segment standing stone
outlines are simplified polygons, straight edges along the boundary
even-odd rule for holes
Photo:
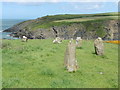
[[[94,42],[95,54],[99,55],[103,55],[104,53],[104,48],[103,41],[99,36]]]
[[[68,71],[69,72],[71,72],[76,71],[78,66],[77,66],[76,53],[76,45],[72,39],[68,44],[67,47],[65,55],[64,64],[66,68]]]
[[[22,41],[23,42],[27,42],[28,38],[25,36],[23,36]]]
[[[82,45],[82,41],[81,37],[77,37],[76,40],[76,47],[81,47]]]
[[[60,37],[56,37],[54,41],[53,39],[53,43],[62,43],[62,39]]]

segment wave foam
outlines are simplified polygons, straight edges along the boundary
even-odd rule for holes
[[[0,33],[4,31],[2,30],[1,30]]]

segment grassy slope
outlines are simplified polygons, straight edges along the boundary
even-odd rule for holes
[[[82,22],[94,20],[100,20],[109,19],[107,20],[112,19],[118,19],[118,16],[103,16],[99,17],[90,17],[82,18],[72,19],[60,20],[54,22]]]
[[[76,73],[68,73],[65,69],[63,64],[64,62],[64,55],[66,47],[68,41],[64,40],[62,44],[52,44],[52,40],[30,40],[26,43],[19,40],[3,40],[3,44],[4,46],[2,55],[3,59],[3,87],[6,88],[10,87],[11,88],[39,88],[66,88],[99,88],[113,88],[118,87],[118,46],[115,44],[105,43],[105,55],[103,56],[97,56],[94,54],[93,41],[83,41],[83,45],[82,49],[76,49],[76,55],[78,62],[79,68]],[[99,72],[103,72],[104,74],[103,75],[99,74]]]
[[[87,21],[91,21],[95,20],[93,21],[100,20],[106,20],[117,19],[118,17],[118,13],[116,12],[112,13],[106,13],[92,14],[72,14],[58,15],[45,16],[37,19],[38,20],[34,20],[33,23],[29,24],[28,27],[29,27],[33,30],[40,28],[49,28],[54,25],[54,26],[67,25],[74,23],[78,23],[79,22],[80,23],[84,21],[84,22]]]

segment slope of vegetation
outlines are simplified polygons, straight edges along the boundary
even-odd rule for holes
[[[60,20],[54,22],[82,22],[94,20],[105,20],[109,19],[107,20],[112,19],[118,19],[118,16],[101,16],[97,17],[92,17],[80,18],[72,19]]]
[[[78,63],[79,69],[74,73],[70,73],[65,70],[64,65],[64,55],[66,47],[68,40],[64,40],[63,43],[59,44],[54,44],[53,45],[52,40],[39,40],[35,39],[37,40],[30,40],[27,42],[22,42],[19,40],[3,40],[2,57],[3,57],[2,61],[3,77],[3,88],[117,88],[118,86],[118,46],[117,44],[105,43],[105,55],[103,56],[98,56],[94,54],[94,52],[93,41],[83,41],[83,45],[81,49],[76,48],[76,56]]]
[[[70,24],[78,22],[79,24],[79,22],[82,23],[80,22],[92,21],[92,19],[95,23],[95,21],[100,19],[101,20],[105,20],[118,19],[118,13],[103,13],[99,14],[78,14],[74,15],[73,13],[73,15],[71,14],[59,15],[47,16],[40,18],[38,18],[37,22],[33,24],[34,23],[31,23],[32,29],[43,28],[48,28],[54,25],[55,26],[66,25],[70,25]]]
[[[28,20],[33,22],[31,23],[27,26],[25,26],[31,28],[31,30],[34,30],[40,28],[49,28],[53,26],[68,25],[75,23],[79,23],[88,21],[92,21],[92,19],[95,23],[96,20],[103,20],[101,21],[105,20],[109,20],[118,19],[118,13],[116,12],[112,13],[107,13],[93,14],[72,14],[58,15],[50,15],[35,19],[36,20]]]

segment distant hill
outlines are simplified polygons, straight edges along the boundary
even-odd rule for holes
[[[75,38],[78,36],[82,37],[84,39],[93,39],[99,36],[100,37],[101,37],[104,39],[118,39],[118,25],[119,27],[118,18],[118,13],[116,12],[111,12],[113,13],[108,13],[90,14],[74,14],[56,15],[50,15],[39,18],[32,20],[25,21],[18,24],[4,31],[5,32],[12,32],[12,34],[10,35],[17,37],[21,37],[24,35],[28,37],[28,38],[35,39],[41,39],[54,38],[57,36],[58,36],[65,39]]]

